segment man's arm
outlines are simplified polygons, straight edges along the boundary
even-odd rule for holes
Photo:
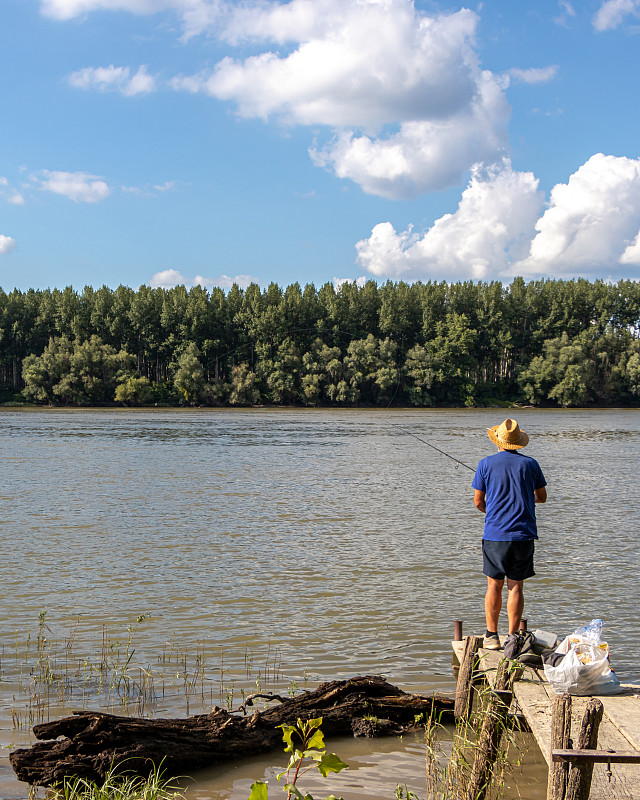
[[[475,507],[483,513],[486,513],[485,496],[485,492],[475,489],[474,492],[474,503]]]
[[[538,503],[545,503],[547,499],[547,494],[546,487],[542,487],[534,490],[535,502]]]

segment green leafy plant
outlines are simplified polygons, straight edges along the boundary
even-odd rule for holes
[[[287,794],[287,800],[294,797],[298,800],[314,800],[311,794],[303,794],[297,786],[298,779],[311,770],[317,769],[325,779],[329,773],[337,773],[349,766],[335,754],[327,752],[324,741],[324,735],[321,729],[322,717],[305,721],[298,719],[296,725],[284,725],[278,726],[283,729],[284,752],[290,754],[288,765],[284,771],[277,776],[279,781],[285,778],[283,789]],[[265,782],[257,781],[252,784],[249,800],[268,800],[268,787]],[[330,795],[323,800],[342,800],[334,795]]]

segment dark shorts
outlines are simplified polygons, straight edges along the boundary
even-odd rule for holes
[[[526,579],[535,575],[534,566],[534,554],[535,540],[521,541],[492,541],[483,539],[482,543],[483,553],[483,573],[488,577],[500,580],[506,578],[518,581]]]

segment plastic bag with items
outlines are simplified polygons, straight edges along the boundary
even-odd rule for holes
[[[551,688],[558,694],[566,693],[582,696],[614,694],[622,691],[619,681],[610,666],[608,645],[606,641],[602,641],[602,629],[604,625],[602,620],[594,619],[591,624],[574,632],[563,640],[553,653],[545,657],[544,671]]]

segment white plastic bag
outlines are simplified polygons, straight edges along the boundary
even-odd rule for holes
[[[581,637],[577,633],[564,639],[556,649],[556,653],[566,654],[558,666],[544,665],[544,671],[551,688],[558,694],[566,693],[583,696],[615,694],[622,691],[619,681],[610,666],[606,641],[603,647],[590,641],[588,637]]]

